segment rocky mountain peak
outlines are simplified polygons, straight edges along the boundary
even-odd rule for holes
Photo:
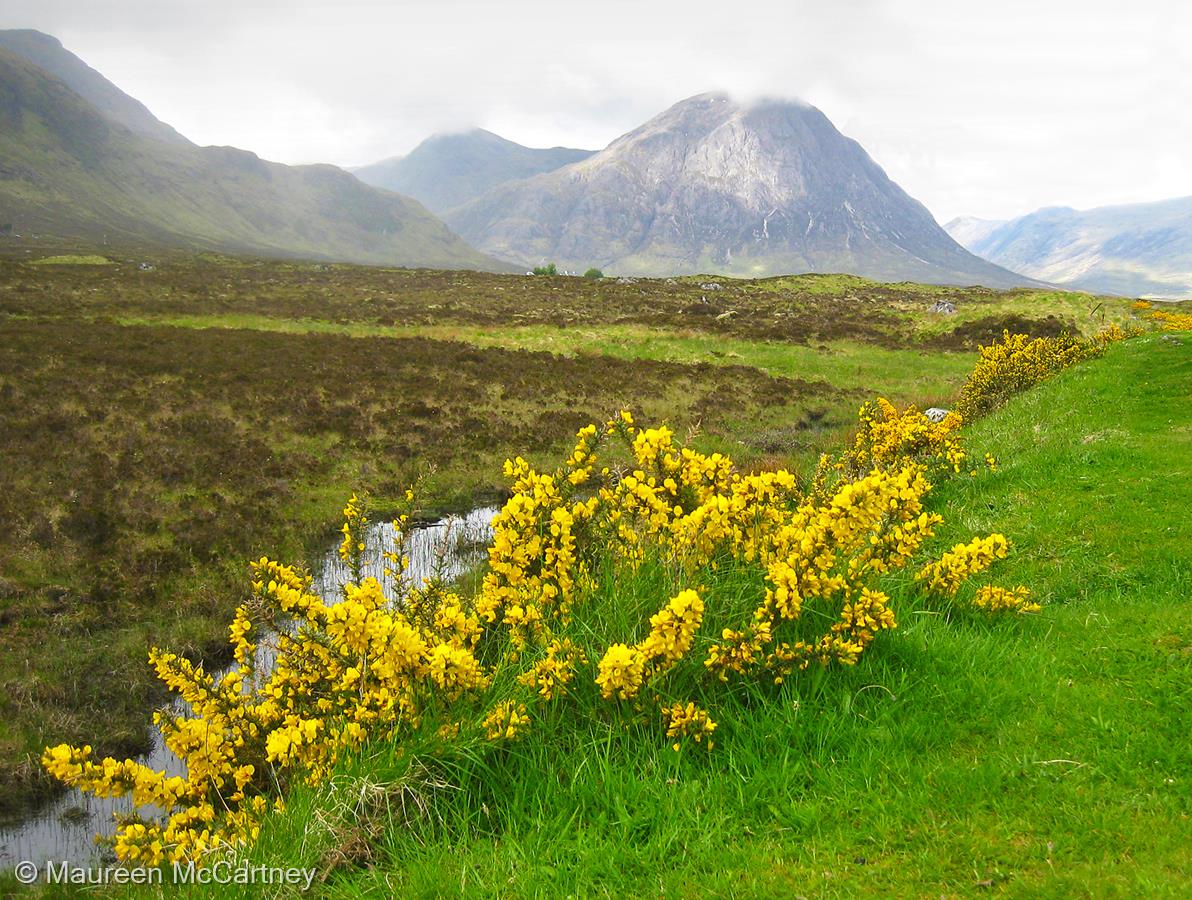
[[[682,100],[585,160],[527,180],[499,186],[447,215],[449,225],[491,253],[525,264],[548,259],[572,269],[591,265],[632,274],[711,272],[758,275],[808,271],[845,271],[888,280],[910,279],[1000,285],[1025,283],[1024,279],[974,257],[957,244],[939,227],[927,210],[897,187],[857,143],[841,134],[820,110],[799,101],[764,99],[745,103],[716,92]]]

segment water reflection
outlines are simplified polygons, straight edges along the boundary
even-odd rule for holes
[[[20,860],[31,860],[41,865],[48,860],[80,863],[110,861],[94,842],[96,834],[112,835],[115,827],[113,815],[132,811],[130,799],[99,799],[73,789],[40,808],[20,825],[0,831],[0,869],[8,869]],[[454,579],[483,560],[491,535],[491,522],[498,509],[484,506],[463,515],[452,515],[427,525],[412,527],[405,543],[409,564],[404,577],[409,583],[418,584],[426,578]],[[330,604],[342,599],[342,586],[351,579],[348,569],[338,556],[338,542],[322,558],[311,589]],[[373,561],[363,574],[381,580],[390,596],[395,585],[392,577],[386,577],[380,553],[394,548],[394,536],[389,522],[371,524],[366,540],[369,559]],[[137,761],[172,775],[185,775],[185,766],[163,743],[155,727],[151,731],[152,749]],[[258,671],[271,667],[276,654],[276,634],[259,636],[256,656]],[[187,712],[187,707],[180,699],[169,707],[176,716]],[[224,671],[215,674],[217,683]]]

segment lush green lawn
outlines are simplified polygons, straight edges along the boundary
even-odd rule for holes
[[[375,748],[342,770],[330,786],[293,795],[287,813],[268,821],[253,862],[318,866],[329,896],[1003,896],[1187,896],[1192,886],[1192,749],[1192,623],[1187,614],[1192,585],[1192,340],[1150,337],[1111,347],[1106,356],[1064,372],[971,428],[969,443],[999,456],[999,471],[943,484],[932,502],[946,517],[936,550],[976,533],[1002,531],[1014,542],[1013,554],[994,571],[1000,584],[1027,583],[1045,604],[1042,613],[1022,618],[950,612],[914,599],[895,578],[900,628],[883,636],[854,669],[808,672],[773,695],[744,691],[720,707],[716,750],[675,756],[653,730],[618,731],[596,723],[575,723],[436,771],[436,778],[412,775],[408,759],[393,749]]]

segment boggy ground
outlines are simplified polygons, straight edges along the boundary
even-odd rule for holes
[[[158,256],[147,271],[132,257],[107,265],[40,265],[0,260],[0,625],[0,815],[12,815],[49,786],[34,760],[47,741],[90,742],[101,753],[143,750],[149,709],[159,698],[144,656],[156,642],[202,658],[219,646],[230,611],[242,597],[245,559],[267,552],[295,560],[318,558],[348,492],[366,490],[382,506],[411,480],[430,471],[429,497],[453,506],[499,492],[500,461],[516,453],[543,460],[558,453],[578,427],[628,405],[644,420],[668,421],[705,449],[728,449],[742,463],[806,461],[838,438],[863,398],[884,390],[903,402],[945,399],[972,362],[972,338],[1004,323],[1049,333],[1057,320],[1088,330],[1106,316],[1125,317],[1128,305],[1079,295],[877,284],[846,276],[811,276],[750,282],[715,279],[605,281],[312,265],[209,257]],[[926,307],[942,297],[958,304],[956,316],[929,315]]]
[[[0,262],[0,308],[13,315],[153,317],[253,315],[288,320],[409,328],[452,325],[490,327],[549,325],[563,328],[612,324],[801,343],[848,338],[888,346],[914,346],[923,338],[965,324],[956,341],[963,346],[1002,324],[1036,330],[1034,322],[1053,315],[1069,328],[1086,330],[1096,323],[1090,311],[1121,317],[1124,307],[1120,300],[1034,290],[999,291],[911,284],[886,285],[853,276],[811,275],[749,280],[704,276],[669,279],[585,279],[258,261],[204,256],[154,258],[153,269],[141,271],[133,258],[110,265],[31,265]],[[954,316],[932,315],[926,309],[937,300],[951,301],[959,308]],[[973,319],[983,320],[984,329],[972,329]],[[1042,326],[1042,333],[1055,331],[1052,323]]]

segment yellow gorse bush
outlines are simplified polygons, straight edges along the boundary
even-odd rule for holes
[[[1101,354],[1108,344],[1138,335],[1142,331],[1134,328],[1126,329],[1112,323],[1088,340],[1069,334],[1031,339],[1028,335],[1005,332],[1001,341],[980,348],[980,358],[962,388],[954,410],[965,421],[971,421],[998,406],[1011,396],[1078,362]]]
[[[992,585],[984,585],[977,590],[971,603],[974,607],[992,611],[1011,610],[1022,613],[1039,611],[1041,606],[1031,600],[1031,592],[1026,586],[1020,586],[1010,589]]]
[[[901,411],[883,397],[862,406],[859,415],[860,425],[852,446],[835,464],[837,469],[855,478],[876,468],[889,469],[911,460],[919,462],[936,471],[960,472],[968,457],[959,436],[962,418],[958,413],[950,412],[939,422],[933,422],[922,412],[913,406]]]
[[[939,559],[923,567],[916,575],[916,579],[922,582],[930,593],[946,597],[954,597],[968,578],[987,570],[997,559],[1003,559],[1008,555],[1009,543],[1003,534],[993,534],[983,538],[979,537],[966,544],[958,544]]]
[[[1158,324],[1163,331],[1192,331],[1192,314],[1180,312],[1174,312],[1163,310],[1157,310],[1149,314],[1149,318]]]
[[[699,708],[692,701],[685,704],[677,704],[661,709],[666,729],[666,738],[674,740],[673,747],[677,752],[681,747],[680,739],[689,738],[697,743],[707,739],[706,748],[711,749],[714,745],[711,736],[718,726],[709,718],[707,713]]]
[[[970,421],[999,405],[1009,397],[1077,362],[1099,354],[1104,344],[1098,341],[1087,341],[1072,335],[1035,338],[1022,334],[1011,334],[1007,331],[1000,342],[980,348],[980,359],[963,386],[955,409],[965,421]]]
[[[228,633],[236,665],[218,679],[178,655],[154,649],[149,658],[162,681],[190,706],[186,715],[160,714],[155,719],[169,748],[186,763],[186,777],[168,776],[130,760],[92,760],[91,747],[48,747],[42,761],[52,776],[100,796],[131,795],[135,805],[158,807],[161,817],[121,823],[114,842],[118,858],[146,864],[203,859],[255,839],[262,818],[293,783],[322,783],[343,754],[375,741],[401,742],[426,732],[446,748],[469,740],[505,745],[547,720],[545,704],[567,704],[588,716],[661,724],[669,743],[712,746],[717,724],[693,697],[714,697],[724,682],[746,679],[773,686],[812,666],[854,665],[882,632],[896,627],[895,611],[879,580],[912,563],[943,518],[924,506],[933,479],[969,469],[956,414],[934,424],[921,413],[878,401],[862,408],[857,439],[839,459],[825,461],[809,491],[789,471],[741,472],[728,457],[678,445],[669,428],[638,428],[629,412],[579,431],[574,449],[555,472],[538,472],[521,457],[505,463],[512,494],[495,519],[482,583],[475,596],[463,596],[438,583],[407,584],[403,548],[409,513],[394,521],[398,550],[384,554],[387,575],[397,576],[392,596],[374,578],[363,578],[368,518],[355,495],[346,505],[340,554],[353,575],[338,598],[319,598],[307,573],[264,558],[252,564],[255,601],[238,609]],[[1063,340],[1046,347],[1009,335],[1003,345],[986,349],[965,394],[972,409],[1090,350]],[[916,584],[945,603],[957,602],[963,582],[1007,555],[1008,541],[995,534],[957,547],[918,569]],[[985,586],[967,604],[982,609],[1036,610],[1026,589]],[[276,632],[276,655],[266,663],[256,644],[267,625]],[[648,597],[619,587],[642,571],[651,575]],[[734,590],[717,587],[723,573],[733,574]]]

